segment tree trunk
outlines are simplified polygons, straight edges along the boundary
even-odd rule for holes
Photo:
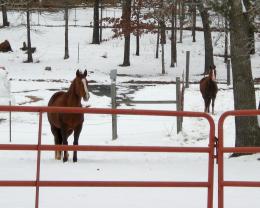
[[[137,29],[136,34],[136,56],[139,56],[140,54],[140,29],[139,31],[140,23],[140,8],[138,4],[137,15],[137,27],[136,31]]]
[[[191,2],[195,4],[192,5],[192,34],[193,42],[196,42],[196,6],[194,0]]]
[[[167,73],[165,71],[165,60],[164,49],[164,45],[165,44],[161,43],[162,53],[162,58],[161,56],[162,62],[162,74],[163,74]]]
[[[170,67],[174,67],[175,65],[175,56],[176,48],[175,33],[176,31],[175,26],[176,28],[175,21],[176,15],[175,10],[176,12],[175,8],[176,4],[174,4],[172,5],[171,14],[172,12],[171,17],[171,63]]]
[[[156,49],[156,54],[155,58],[158,59],[159,55],[159,50],[160,36],[160,28],[158,23],[157,36]]]
[[[100,29],[99,40],[101,44],[102,40],[102,36],[103,24],[103,7],[104,9],[102,2],[102,0],[100,0]]]
[[[68,38],[68,4],[69,3],[65,2],[65,13],[64,17],[65,21],[65,52],[64,59],[68,59],[69,57],[69,53]]]
[[[175,24],[174,31],[174,49],[173,58],[176,65],[177,63],[177,0],[175,0],[175,4],[174,11],[175,15],[174,20],[174,26]]]
[[[249,24],[248,20],[242,13],[242,8],[241,1],[234,0],[230,0],[231,11],[230,14],[230,30],[231,54],[232,66],[234,94],[234,107],[236,110],[245,109],[256,109],[255,91],[251,68],[251,63],[249,51],[247,45],[248,41],[247,36],[248,23]],[[256,116],[252,117],[235,117],[236,133],[236,139],[235,146],[260,146],[260,131],[257,125],[257,120]]]
[[[93,33],[92,44],[100,44],[99,28],[99,0],[95,0],[94,3],[94,14],[93,18],[94,22],[93,29]]]
[[[199,4],[198,6],[198,10],[199,9],[202,21],[204,33],[204,39],[205,55],[205,59],[204,74],[207,74],[209,69],[209,66],[214,64],[213,54],[213,50],[211,34],[210,26],[209,21],[209,15],[207,9],[201,4]]]
[[[9,24],[7,16],[7,10],[5,5],[2,5],[2,10],[3,24],[4,28],[5,27],[9,26]]]
[[[226,18],[225,19],[225,42],[224,57],[224,63],[227,63],[228,59],[228,33],[229,35],[228,30],[228,22]]]
[[[30,26],[30,16],[29,3],[27,6],[26,16],[27,14],[27,42],[28,48],[27,53],[28,57],[27,58],[27,62],[29,63],[33,62],[32,52],[31,47],[31,41]]]
[[[165,64],[164,49],[164,44],[166,44],[166,31],[165,18],[163,12],[159,18],[160,32],[161,32],[160,35],[161,38],[160,41],[162,52],[162,58],[161,56],[162,64],[162,74],[165,74]],[[164,8],[163,0],[161,0],[161,8]]]
[[[123,24],[123,31],[125,40],[124,49],[124,57],[123,64],[120,66],[130,66],[130,43],[131,23],[130,25],[131,17],[131,0],[124,0],[123,3],[123,9],[122,18],[124,23]]]
[[[249,23],[248,26],[247,31],[248,29],[248,45],[250,53],[251,54],[255,54],[255,46],[254,29],[255,29],[254,26],[254,17],[256,16],[249,12],[245,13],[244,12],[245,17]],[[243,0],[243,2],[247,11],[251,10],[253,6],[251,5],[252,3],[248,0]]]
[[[161,43],[166,44],[166,26],[164,20],[165,22],[165,20],[163,16],[161,21],[160,19],[160,29],[161,35],[160,33],[161,41],[160,39]]]
[[[178,0],[180,1],[179,4],[180,15],[179,19],[180,23],[180,31],[179,42],[182,43],[183,39],[183,28],[185,17],[184,4],[183,0]]]

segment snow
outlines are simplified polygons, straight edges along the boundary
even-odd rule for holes
[[[1,94],[0,99],[0,103],[1,105],[5,105],[9,104],[10,99],[11,101],[10,87],[10,83],[8,77],[8,73],[5,68],[6,67],[0,66],[0,90]]]
[[[192,43],[190,31],[184,31],[183,44],[178,44],[178,60],[177,67],[170,69],[170,47],[169,40],[166,46],[166,75],[161,75],[161,64],[160,59],[155,59],[155,51],[156,35],[146,34],[141,37],[141,56],[135,56],[135,38],[131,38],[131,67],[119,67],[123,60],[123,39],[111,39],[112,33],[110,29],[104,29],[103,34],[106,41],[99,45],[92,45],[92,29],[82,26],[91,24],[93,14],[91,9],[77,9],[77,21],[72,21],[75,17],[74,9],[70,13],[69,44],[70,59],[63,61],[64,51],[64,30],[63,13],[36,13],[32,15],[32,20],[35,24],[32,28],[32,46],[37,48],[33,55],[34,63],[23,63],[28,56],[19,49],[26,38],[26,28],[20,24],[25,22],[25,16],[17,12],[10,12],[9,19],[12,27],[0,29],[1,40],[8,39],[14,52],[0,54],[1,58],[0,65],[5,66],[11,85],[11,93],[16,105],[33,106],[46,106],[50,97],[54,92],[68,88],[78,69],[82,70],[87,69],[88,73],[89,86],[93,88],[89,102],[83,102],[83,106],[110,108],[111,100],[108,93],[110,82],[110,71],[116,68],[119,75],[116,80],[119,97],[128,96],[135,100],[175,100],[175,84],[141,84],[137,86],[126,82],[131,81],[151,81],[172,82],[185,71],[186,50],[191,51],[190,80],[197,81],[201,79],[204,66],[204,56],[203,33],[197,33],[197,42]],[[73,163],[71,159],[71,152],[69,162],[54,161],[54,152],[42,152],[41,180],[84,180],[181,181],[206,181],[208,160],[206,154],[156,153],[78,152],[78,163]],[[111,141],[111,115],[85,115],[85,123],[78,142],[83,145],[141,145],[164,146],[208,146],[209,124],[204,118],[184,118],[183,130],[180,134],[176,135],[176,119],[168,117],[126,116],[118,115],[118,132],[119,138],[115,141]],[[58,206],[69,207],[124,207],[129,208],[154,207],[206,207],[207,188],[89,188],[40,188],[40,207],[49,208]],[[0,180],[34,180],[36,169],[36,152],[14,151],[0,151]],[[225,180],[259,180],[259,154],[236,158],[230,158],[225,154]],[[37,144],[38,126],[38,115],[34,113],[12,113],[12,144]],[[222,113],[234,109],[232,87],[226,85],[226,68],[222,58],[215,57],[215,64],[217,68],[217,79],[220,89],[217,96],[213,118],[216,124]],[[34,207],[34,200],[35,188],[9,187],[0,187],[0,207],[13,208],[23,208]],[[259,188],[225,188],[225,206],[230,208],[259,207]],[[198,84],[190,84],[190,88],[185,90],[185,110],[202,112],[204,108]],[[0,117],[0,143],[9,145],[9,113],[1,112]],[[234,146],[234,117],[226,119],[224,131],[225,146]],[[137,109],[176,110],[176,106],[172,104],[162,105],[144,105],[138,104],[132,106],[122,105],[118,108]],[[53,137],[50,130],[46,115],[44,113],[42,136],[43,144],[53,144]],[[260,77],[259,42],[257,42],[257,52],[252,58],[253,78]],[[217,207],[217,165],[215,165],[214,207]],[[223,36],[214,48],[214,53],[223,53]],[[120,16],[120,10],[106,9],[105,15]],[[7,83],[6,71],[0,73],[0,83]],[[260,98],[259,83],[256,92],[257,104]],[[8,87],[0,91],[1,97],[5,97]],[[213,33],[213,38],[219,38],[219,33]],[[51,71],[44,70],[46,66],[51,66]],[[97,86],[101,86],[103,90],[99,91]],[[78,45],[80,53],[78,61]],[[69,144],[73,141],[71,136]],[[105,53],[107,58],[102,58]]]
[[[242,10],[243,13],[247,13],[246,7],[245,6],[243,0],[241,0]]]

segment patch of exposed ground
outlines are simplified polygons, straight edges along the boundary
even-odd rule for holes
[[[19,103],[17,104],[19,105],[23,105],[31,103],[37,102],[41,100],[42,100],[44,99],[35,96],[31,96],[29,95],[24,97],[31,99],[30,100],[25,102]]]

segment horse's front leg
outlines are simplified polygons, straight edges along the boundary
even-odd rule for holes
[[[62,140],[62,144],[64,145],[68,145],[68,140],[67,142],[68,136],[68,132],[67,134],[66,128],[61,128]],[[68,152],[66,151],[64,151],[63,162],[67,162],[68,160]]]
[[[82,128],[82,124],[79,125],[79,127],[78,125],[74,131],[74,140],[73,145],[78,145],[79,136],[81,132]],[[77,151],[74,151],[73,154],[73,162],[77,162]]]

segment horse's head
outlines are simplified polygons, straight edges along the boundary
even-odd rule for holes
[[[210,65],[209,76],[212,81],[216,81],[216,66],[214,65]]]
[[[78,95],[79,96],[83,98],[85,100],[83,101],[88,101],[90,96],[88,89],[88,82],[86,78],[87,74],[87,70],[85,70],[83,74],[81,71],[77,70],[76,74],[75,83],[75,90]]]

